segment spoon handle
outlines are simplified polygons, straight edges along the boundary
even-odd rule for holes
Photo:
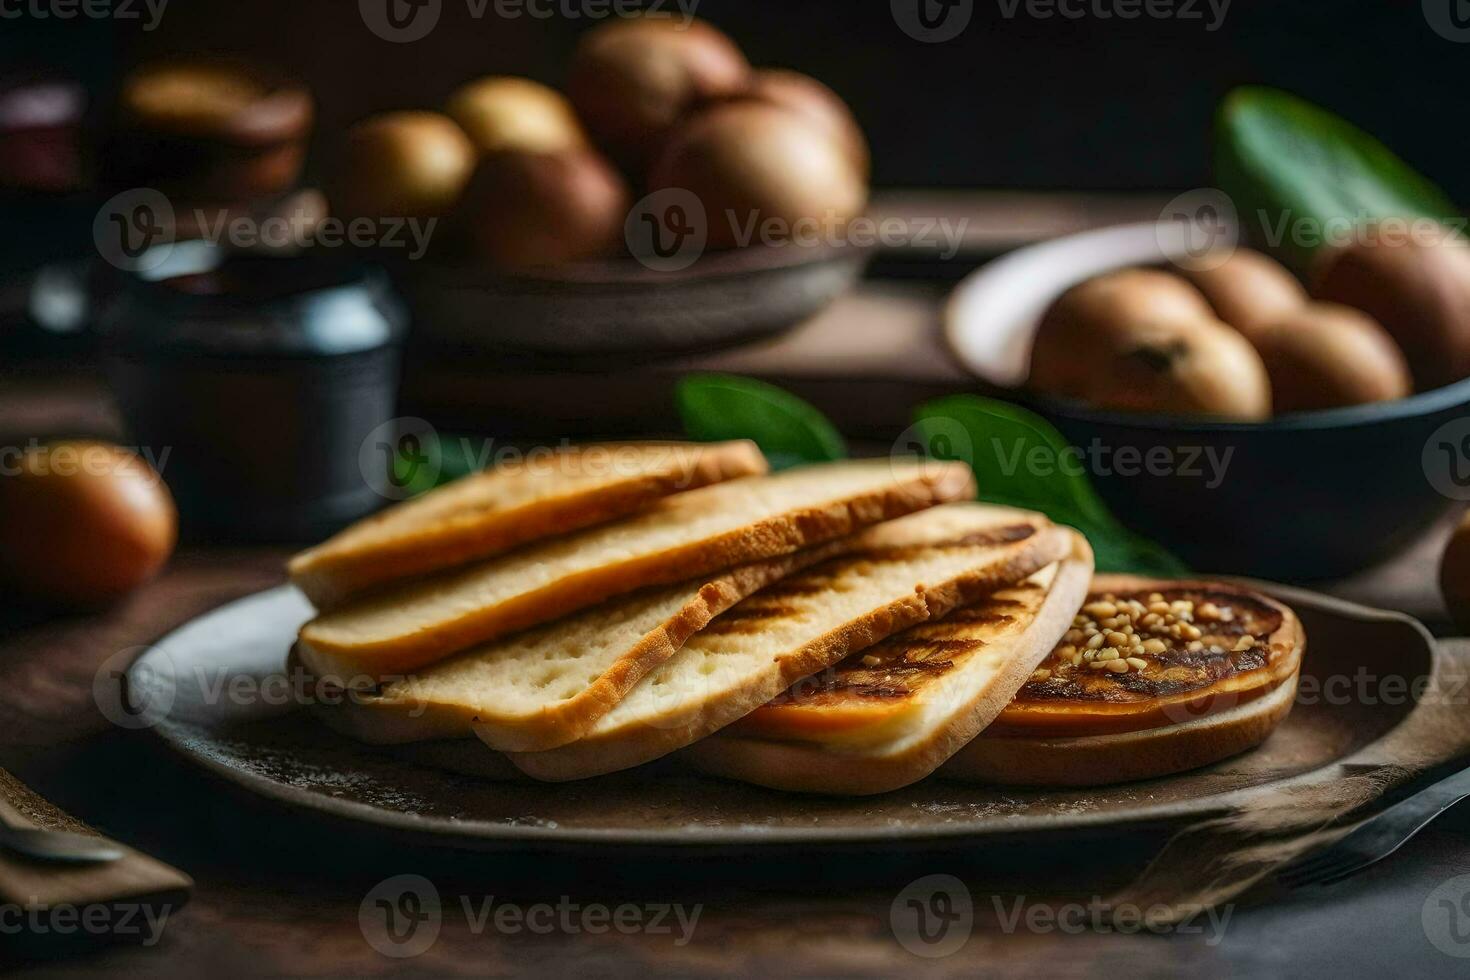
[[[120,846],[98,835],[46,829],[17,827],[0,820],[0,847],[39,860],[66,863],[78,863],[107,862],[121,859],[126,853]]]
[[[133,902],[165,905],[174,910],[186,902],[193,883],[189,877],[178,870],[133,849],[96,835],[91,829],[31,791],[6,771],[0,768],[0,821],[9,830],[0,830],[0,838],[38,829],[79,836],[78,844],[94,839],[99,853],[109,849],[119,852],[117,859],[104,862],[38,862],[0,845],[0,905],[32,903],[51,907]]]

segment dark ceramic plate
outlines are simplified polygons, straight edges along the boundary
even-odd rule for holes
[[[857,799],[791,795],[689,774],[672,763],[577,783],[493,782],[439,770],[340,737],[282,697],[281,664],[297,627],[311,612],[303,597],[285,586],[229,604],[175,631],[142,656],[129,673],[132,697],[169,747],[227,781],[269,799],[451,846],[567,848],[613,845],[654,849],[759,850],[774,847],[931,846],[937,843],[1105,829],[1113,825],[1177,820],[1217,813],[1304,780],[1330,779],[1356,759],[1392,760],[1405,749],[1383,737],[1419,708],[1406,699],[1303,698],[1273,737],[1256,751],[1192,773],[1113,787],[1057,790],[975,786],[931,778],[897,793]],[[1267,587],[1299,611],[1310,638],[1302,682],[1359,670],[1377,678],[1423,678],[1453,666],[1416,621],[1294,589]]]
[[[1082,453],[1097,489],[1125,524],[1163,543],[1199,571],[1296,580],[1340,577],[1385,560],[1404,548],[1470,496],[1470,481],[1459,472],[1470,464],[1470,380],[1396,401],[1316,412],[1283,415],[1263,423],[1234,423],[1116,413],[1025,393],[1031,338],[1047,306],[1068,287],[1113,268],[1166,262],[1169,231],[1146,223],[1100,229],[1020,249],[984,267],[956,288],[947,311],[946,339],[958,359],[991,387],[1045,415]]]
[[[688,268],[675,272],[657,272],[630,258],[575,264],[535,277],[498,277],[474,270],[411,262],[399,266],[397,278],[411,305],[417,330],[439,343],[481,351],[513,350],[557,354],[676,352],[725,346],[778,333],[812,316],[853,285],[871,256],[867,249],[753,246],[703,255]]]

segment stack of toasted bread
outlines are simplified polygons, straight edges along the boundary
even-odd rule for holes
[[[1132,779],[1216,760],[1264,739],[1290,703],[1303,641],[1291,612],[1263,597],[1208,583],[1117,582],[1093,588],[1091,551],[1082,536],[1035,513],[975,503],[971,473],[963,464],[899,459],[822,464],[771,475],[753,444],[654,443],[570,448],[496,467],[400,505],[292,559],[291,578],[321,611],[301,629],[290,659],[318,681],[347,693],[319,712],[330,725],[367,743],[418,746],[424,758],[454,759],[456,767],[559,781],[609,774],[673,754],[709,772],[787,790],[872,794],[910,784],[941,768],[954,777],[1009,782],[1107,782],[1116,771]],[[1208,636],[1193,624],[1207,613],[1217,616]]]

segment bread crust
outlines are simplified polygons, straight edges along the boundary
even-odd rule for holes
[[[793,508],[782,514],[698,541],[571,574],[488,608],[477,607],[428,626],[390,636],[346,642],[323,629],[321,616],[304,625],[299,637],[300,656],[307,667],[319,675],[347,678],[403,676],[473,645],[568,614],[644,586],[673,583],[710,572],[792,552],[852,534],[860,529],[943,503],[974,497],[974,479],[965,464],[915,464],[884,485],[818,506]]]
[[[984,686],[971,688],[958,704],[925,733],[906,732],[881,744],[849,748],[813,740],[774,739],[718,734],[688,747],[682,754],[701,771],[785,791],[850,795],[868,795],[892,791],[924,778],[972,740],[1003,708],[1069,627],[1087,592],[1092,578],[1094,556],[1081,534],[1070,533],[1070,553],[1061,560],[1046,596],[1028,628],[1027,646]],[[963,683],[963,667],[959,676],[946,680]]]
[[[652,724],[627,724],[608,732],[598,732],[549,752],[507,753],[511,763],[537,779],[560,782],[618,771],[659,758],[706,737],[769,701],[796,681],[915,624],[942,616],[952,609],[1024,579],[1070,553],[1070,532],[1046,524],[1029,538],[1012,546],[1002,559],[985,563],[944,581],[917,586],[913,593],[888,602],[774,659],[769,669],[717,698],[682,707]]]
[[[592,526],[629,515],[670,494],[767,472],[767,463],[754,443],[742,440],[715,444],[659,443],[592,445],[562,451],[559,456],[567,465],[590,453],[636,452],[648,456],[646,469],[594,486],[571,486],[563,493],[535,499],[518,506],[485,509],[482,505],[494,497],[496,481],[515,478],[495,469],[474,474],[449,486],[467,499],[461,508],[439,515],[416,527],[409,521],[395,531],[397,520],[436,496],[434,492],[353,525],[321,544],[296,555],[288,563],[289,578],[322,611],[385,585],[502,553],[531,541]]]
[[[942,778],[994,784],[1085,787],[1136,781],[1195,769],[1242,753],[1261,744],[1290,713],[1298,682],[1296,674],[1269,694],[1223,712],[1172,726],[1119,734],[1062,738],[1031,738],[1022,736],[976,737],[938,771]]]

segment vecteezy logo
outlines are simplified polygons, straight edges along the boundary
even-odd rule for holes
[[[953,875],[935,874],[915,880],[895,898],[890,908],[890,925],[895,937],[904,948],[915,955],[926,958],[937,958],[954,954],[966,944],[973,928],[973,908],[970,892],[963,882]]]
[[[1160,251],[1176,264],[1189,269],[1201,271],[1219,267],[1234,253],[1239,239],[1238,215],[1232,199],[1221,191],[1211,188],[1202,188],[1181,194],[1169,202],[1161,212],[1156,228],[1156,235]]]
[[[890,0],[891,12],[896,24],[909,36],[924,43],[939,43],[953,39],[966,29],[973,14],[973,0]]]
[[[702,202],[693,192],[682,188],[666,188],[650,193],[635,204],[625,220],[625,240],[631,253],[646,267],[656,271],[671,272],[686,268],[694,263],[703,253],[708,240],[708,219]]]
[[[160,266],[169,256],[174,240],[174,211],[167,197],[155,189],[138,188],[119,193],[107,201],[98,211],[93,226],[94,243],[100,256],[111,265],[130,272],[147,272]]]
[[[99,712],[114,725],[127,730],[150,729],[170,714],[177,696],[177,672],[174,661],[164,647],[133,647],[121,650],[105,659],[94,674],[92,689],[94,702]]]
[[[1438,949],[1447,955],[1458,958],[1470,958],[1470,875],[1460,875],[1445,881],[1432,891],[1426,899],[1421,910],[1421,923],[1426,937]]]
[[[924,475],[931,479],[939,479],[951,465],[951,461],[973,463],[975,450],[969,430],[955,418],[930,416],[907,427],[894,442],[890,455],[890,464],[898,475],[898,471],[917,464]]]
[[[442,0],[359,0],[359,11],[366,26],[376,35],[384,40],[396,43],[407,43],[419,40],[428,35],[438,23],[442,10]]]
[[[1470,501],[1470,418],[1459,418],[1443,424],[1429,437],[1424,446],[1421,459],[1424,472],[1431,485],[1444,496],[1455,500]]]
[[[366,894],[359,907],[359,926],[364,938],[373,949],[382,955],[393,958],[408,958],[420,955],[431,947],[438,937],[442,923],[442,914],[439,895],[433,883],[421,875],[403,874],[383,880]]]
[[[1443,38],[1458,43],[1470,42],[1470,0],[1422,0],[1422,9],[1426,20],[1432,29]]]
[[[1172,724],[1184,724],[1208,716],[1225,712],[1237,706],[1240,702],[1240,695],[1238,691],[1226,690],[1216,692],[1200,698],[1177,701],[1166,701],[1160,713]]]
[[[374,428],[360,445],[358,461],[363,480],[378,494],[389,500],[404,500],[434,485],[442,469],[442,447],[435,428],[424,419],[412,417],[404,417],[389,420]]]

